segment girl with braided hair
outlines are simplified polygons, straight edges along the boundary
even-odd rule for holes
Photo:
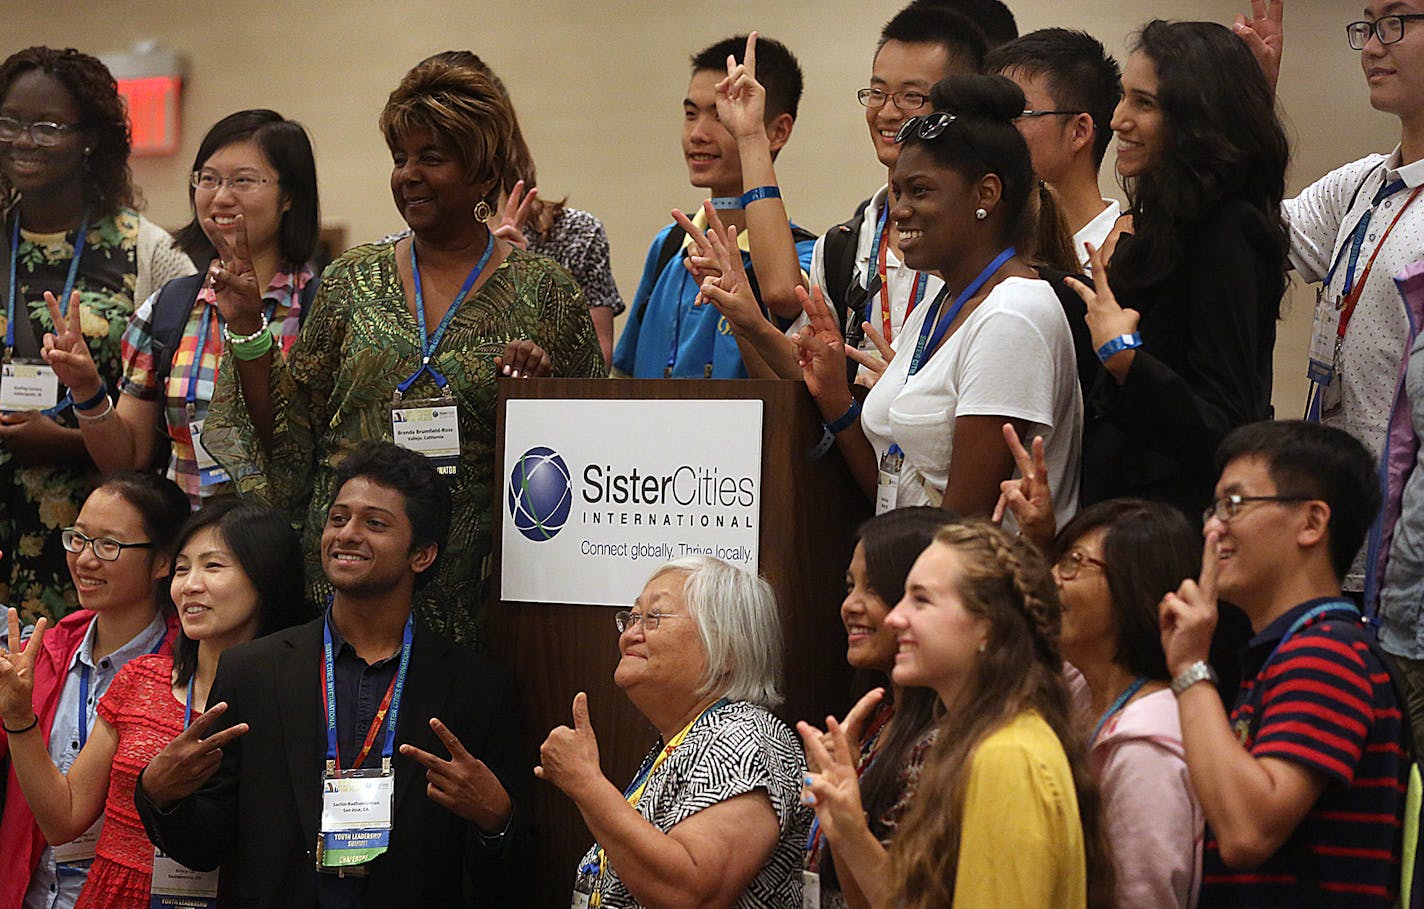
[[[1106,904],[1111,894],[1110,866],[1097,829],[1097,796],[1090,783],[1079,735],[1074,731],[1058,647],[1062,609],[1046,562],[1031,545],[989,524],[975,521],[945,527],[915,563],[906,580],[904,597],[885,621],[897,634],[898,647],[892,677],[895,684],[932,687],[944,708],[936,739],[921,772],[919,793],[887,851],[865,833],[858,786],[844,732],[833,719],[828,720],[832,749],[827,749],[812,726],[799,724],[809,755],[823,770],[807,777],[806,799],[835,846],[838,864],[861,881],[877,881],[879,893],[866,893],[871,905],[905,907],[1056,907],[1078,909]]]

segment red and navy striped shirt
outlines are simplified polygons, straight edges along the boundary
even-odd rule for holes
[[[1283,615],[1250,641],[1246,656],[1245,681],[1230,719],[1235,732],[1255,758],[1272,757],[1308,767],[1329,780],[1319,799],[1291,837],[1272,857],[1255,870],[1232,870],[1223,863],[1215,836],[1208,824],[1203,862],[1202,909],[1225,907],[1387,907],[1393,905],[1400,873],[1401,825],[1408,766],[1402,742],[1402,715],[1386,670],[1369,646],[1370,631],[1357,618],[1333,612],[1310,620],[1287,638],[1287,631],[1308,612],[1332,600],[1311,600]]]

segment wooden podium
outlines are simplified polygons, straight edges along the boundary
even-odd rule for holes
[[[806,458],[821,436],[820,416],[802,382],[771,380],[645,380],[541,379],[500,381],[496,476],[506,483],[509,471],[503,462],[505,401],[512,399],[583,399],[593,401],[680,400],[693,409],[703,400],[758,399],[764,402],[759,569],[776,591],[781,611],[785,650],[782,719],[811,719],[819,724],[827,713],[842,715],[851,703],[852,673],[845,659],[845,635],[839,616],[853,531],[872,512],[835,449],[816,461]],[[629,782],[658,734],[613,683],[612,675],[619,658],[613,608],[578,604],[514,603],[501,600],[498,567],[488,619],[493,654],[512,668],[520,685],[529,754],[533,756],[551,728],[572,724],[571,703],[576,692],[586,690],[604,772],[620,789]],[[568,906],[577,864],[593,840],[573,803],[551,784],[535,780],[533,806],[539,841],[538,865],[528,873],[532,906],[564,909]],[[497,501],[496,549],[507,513],[501,486]],[[626,593],[630,605],[639,590]]]

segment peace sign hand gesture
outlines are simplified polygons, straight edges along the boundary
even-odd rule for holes
[[[734,55],[729,54],[727,60],[727,76],[716,85],[716,104],[719,120],[737,140],[765,135],[765,88],[756,79],[756,50],[757,34],[754,30],[748,35],[743,64],[737,64]]]
[[[1272,91],[1276,91],[1283,52],[1284,33],[1283,20],[1284,0],[1251,0],[1252,13],[1250,18],[1240,14],[1236,16],[1232,27],[1234,32],[1246,45],[1256,59]]]
[[[80,303],[80,291],[70,293],[68,319],[61,313],[58,301],[51,292],[45,291],[44,297],[55,330],[43,335],[41,356],[54,370],[60,381],[69,388],[75,400],[84,401],[98,393],[102,381],[82,331],[82,309]]]
[[[16,609],[8,608],[8,647],[0,651],[0,719],[8,729],[22,729],[31,726],[36,717],[33,705],[33,697],[35,662],[40,652],[47,620],[40,618],[29,641],[21,646],[19,617]]]
[[[524,233],[524,229],[533,211],[533,206],[537,199],[538,188],[531,187],[525,192],[525,182],[520,180],[515,183],[507,198],[498,223],[492,230],[493,234],[522,249],[527,250],[529,242]]]
[[[155,756],[140,776],[141,789],[159,810],[166,810],[196,792],[221,767],[222,749],[250,730],[247,723],[238,723],[209,736],[205,735],[214,723],[227,709],[227,702],[221,702],[211,707],[197,718]]]
[[[1162,599],[1159,610],[1160,635],[1169,671],[1175,677],[1196,662],[1208,660],[1212,637],[1218,616],[1217,597],[1220,560],[1219,531],[1211,530],[1204,541],[1201,570],[1198,580],[1184,579],[1176,593],[1169,592]]]
[[[219,310],[233,333],[239,335],[250,335],[260,329],[262,316],[262,295],[249,246],[244,215],[238,213],[234,219],[235,236],[231,242],[213,218],[203,219],[203,225],[207,234],[213,241],[220,258],[210,264],[207,274],[207,283],[214,290]]]
[[[796,724],[803,741],[809,762],[817,767],[817,771],[806,773],[802,794],[802,804],[812,805],[826,837],[834,844],[842,835],[866,823],[856,769],[856,762],[844,729],[833,716],[827,716],[827,728],[824,733],[804,721]],[[830,748],[823,742],[830,740]]]
[[[1086,304],[1086,321],[1090,331],[1094,350],[1099,349],[1113,338],[1137,332],[1140,316],[1138,311],[1120,306],[1109,284],[1108,267],[1101,250],[1087,242],[1086,247],[1089,254],[1094,286],[1090,288],[1078,279],[1071,277],[1064,279]],[[1109,358],[1104,365],[1120,382],[1125,378],[1135,353],[1130,349],[1121,351]]]
[[[512,802],[502,784],[484,762],[474,757],[451,731],[437,718],[430,718],[429,725],[452,756],[447,761],[408,743],[400,746],[400,752],[426,768],[427,795],[431,800],[465,820],[473,823],[488,835],[494,835],[503,830],[510,816]]]
[[[1046,554],[1051,550],[1056,532],[1056,517],[1054,511],[1043,438],[1037,435],[1032,442],[1032,454],[1025,449],[1011,423],[1005,423],[1002,428],[1004,438],[1017,466],[1019,477],[1001,482],[1001,495],[992,515],[992,521],[1001,522],[1008,510],[1013,513],[1021,534]]]
[[[851,406],[852,398],[846,384],[845,345],[836,318],[830,309],[819,286],[813,286],[809,294],[799,286],[794,290],[810,322],[791,338],[796,345],[798,358],[808,390],[816,401],[825,420],[835,420]]]

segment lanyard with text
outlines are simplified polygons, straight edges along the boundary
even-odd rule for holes
[[[193,358],[186,380],[185,409],[194,457],[199,472],[200,486],[209,486],[228,481],[229,477],[226,472],[209,453],[201,441],[206,419],[197,419],[197,399],[203,359],[211,323],[216,318],[213,304],[209,303],[203,306]]]
[[[1001,251],[955,299],[948,312],[942,314],[942,308],[949,289],[947,284],[935,300],[923,323],[907,375],[914,376],[924,364],[936,351],[965,305],[1002,266],[1017,253],[1013,246]]]
[[[1392,230],[1424,187],[1413,190],[1380,237],[1363,271],[1356,278],[1355,269],[1371,216],[1373,208],[1362,218],[1353,238],[1344,291],[1344,300],[1340,315],[1337,337],[1343,339],[1352,314],[1366,284],[1374,263]],[[1385,188],[1376,199],[1376,203],[1404,187],[1403,181],[1398,181]],[[1335,269],[1332,265],[1331,275],[1326,278],[1332,277]]]
[[[1148,683],[1149,679],[1145,676],[1140,676],[1110,704],[1100,718],[1089,741],[1090,745],[1096,741],[1109,719],[1125,707],[1132,697]]]
[[[695,717],[661,749],[645,762],[623,796],[631,807],[637,807],[653,773],[682,743],[700,720],[727,705],[729,701],[722,697]],[[575,884],[572,906],[578,909],[601,906],[603,879],[607,866],[606,856],[602,847],[596,847],[596,858],[580,866]]]
[[[219,870],[204,872],[187,868],[155,847],[153,861],[150,891],[150,909],[210,909],[217,906]],[[184,731],[190,726],[193,712],[193,699],[196,682],[195,676],[189,680],[185,704],[183,724]]]
[[[20,308],[18,286],[18,257],[21,233],[18,213],[12,234],[9,261],[7,315],[3,368],[0,372],[0,410],[13,412],[26,411],[39,411],[51,418],[73,402],[67,391],[60,398],[58,378],[51,367],[39,362],[14,363],[16,313]],[[59,301],[60,313],[67,316],[70,298],[77,280],[78,269],[86,242],[89,223],[89,212],[86,208],[75,240],[66,280]],[[20,316],[30,319],[26,306]],[[57,332],[63,326],[55,326]]]
[[[875,231],[871,257],[876,265],[876,274],[879,280],[879,293],[883,336],[887,342],[892,341],[892,327],[890,293],[887,274],[888,268],[887,260],[889,243],[884,237],[888,222],[889,202],[888,197]],[[908,303],[904,316],[906,320],[917,306],[922,302],[927,291],[929,275],[916,271],[913,295]],[[869,309],[871,304],[867,303],[866,321],[871,321]],[[867,292],[870,288],[870,283],[867,279]]]
[[[423,296],[423,288],[417,261],[416,242],[412,236],[410,246],[410,256],[415,296],[415,302],[422,352],[422,365],[398,386],[399,394],[404,395],[422,374],[428,372],[442,391],[447,387],[448,383],[445,377],[430,365],[431,359],[451,321],[490,260],[495,246],[495,237],[489,233],[483,254],[466,278],[458,293],[438,325],[433,337],[428,337]]]
[[[15,342],[14,327],[18,294],[17,285],[18,254],[21,234],[18,214],[13,231],[10,255],[7,321],[5,344],[7,357],[12,353]],[[62,294],[59,298],[60,313],[67,316],[69,303],[77,278],[78,269],[87,238],[87,232],[89,224],[89,212],[86,208],[73,247],[74,249]]]
[[[385,719],[386,731],[382,752],[383,765],[389,767],[393,752],[398,711],[410,657],[414,616],[408,618],[404,628],[400,660],[397,671],[366,734],[362,747],[355,760],[348,769],[360,769],[371,750],[376,735]],[[327,710],[327,742],[326,761],[328,771],[339,777],[343,769],[337,737],[334,657],[329,615],[323,624],[324,644],[324,659],[322,667],[322,684]]]

